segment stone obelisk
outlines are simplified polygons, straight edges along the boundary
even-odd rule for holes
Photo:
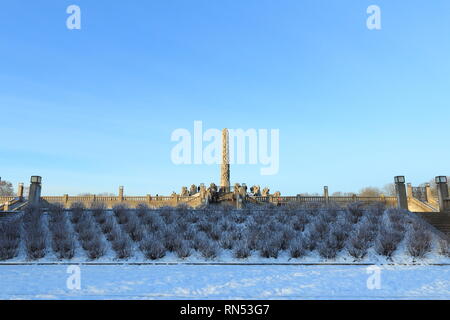
[[[222,130],[222,154],[221,173],[220,186],[223,191],[228,192],[230,191],[230,175],[229,154],[229,139],[228,128],[227,130],[226,128]]]

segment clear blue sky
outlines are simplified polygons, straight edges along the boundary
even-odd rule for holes
[[[450,63],[450,0],[418,1],[251,0],[89,1],[43,1],[3,0],[0,9],[0,131],[0,177],[14,183],[29,182],[29,175],[43,175],[44,194],[51,195],[106,192],[117,192],[118,185],[124,185],[126,194],[166,194],[192,183],[219,181],[218,166],[172,164],[169,153],[174,145],[170,140],[171,132],[179,127],[192,130],[193,120],[202,120],[206,128],[280,128],[280,170],[276,176],[260,176],[260,166],[232,166],[232,182],[266,185],[285,194],[320,192],[323,185],[330,185],[330,191],[356,191],[365,186],[382,186],[400,174],[416,185],[439,175],[449,175]],[[372,4],[380,5],[382,12],[382,31],[371,31],[366,28],[367,7]],[[72,4],[80,5],[82,12],[82,30],[66,29],[66,7]]]

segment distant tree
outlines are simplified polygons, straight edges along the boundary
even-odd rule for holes
[[[322,196],[322,194],[316,193],[301,193],[300,196]]]
[[[104,192],[102,193],[95,194],[93,193],[84,193],[78,194],[78,196],[82,196],[84,197],[96,195],[97,196],[115,196],[115,194],[111,193]]]
[[[340,191],[332,193],[331,197],[332,196],[339,197],[347,197],[355,195],[353,194],[355,193],[347,192],[343,192]]]
[[[396,196],[395,184],[393,183],[389,183],[384,186],[382,192],[383,190],[384,195],[389,196]]]
[[[437,197],[437,186],[435,182],[435,179],[433,179],[428,182],[430,185],[431,192],[433,197]],[[428,183],[423,183],[419,186],[423,187]],[[450,181],[450,177],[448,176],[447,175],[447,180]]]
[[[366,197],[376,197],[381,195],[382,193],[380,189],[375,187],[368,187],[361,189],[359,193],[359,196]]]
[[[14,190],[12,185],[10,182],[6,181],[0,181],[0,196],[15,196]]]

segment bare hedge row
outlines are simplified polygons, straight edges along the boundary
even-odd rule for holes
[[[303,207],[296,206],[276,207],[272,206],[247,208],[239,211],[225,206],[211,206],[195,210],[185,207],[151,209],[141,204],[134,210],[122,205],[115,206],[111,212],[101,203],[87,209],[81,204],[75,203],[68,212],[56,204],[49,209],[48,227],[52,244],[51,248],[59,259],[70,259],[75,256],[76,240],[91,260],[101,258],[111,247],[117,259],[128,259],[140,251],[146,259],[155,260],[163,258],[170,251],[183,260],[196,252],[206,259],[213,259],[225,252],[230,252],[234,258],[243,259],[256,254],[264,258],[278,258],[282,252],[287,252],[292,259],[316,253],[326,259],[335,259],[339,254],[349,255],[355,260],[364,259],[372,249],[376,254],[390,258],[402,246],[411,257],[422,258],[433,249],[433,236],[427,225],[407,212],[395,209],[387,209],[381,204],[366,206],[359,203],[352,204],[343,209],[335,206],[323,207],[319,206]],[[30,210],[23,219],[0,226],[0,259],[11,259],[17,255],[22,228],[29,260],[43,258],[46,251],[46,229],[43,224],[42,213],[38,210]],[[441,240],[440,253],[449,256],[449,243]]]

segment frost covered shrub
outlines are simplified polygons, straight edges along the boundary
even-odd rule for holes
[[[247,216],[244,214],[240,212],[236,212],[232,214],[231,214],[230,218],[232,222],[236,223],[237,224],[242,224],[246,222],[247,220]],[[234,226],[234,224],[231,224],[231,226]]]
[[[321,239],[324,239],[326,236],[329,230],[329,225],[325,220],[320,217],[321,218],[316,219],[312,227],[312,231]]]
[[[0,223],[0,261],[5,260],[11,259],[17,256],[18,252],[18,248],[20,244],[20,219],[16,219],[10,222]]]
[[[44,235],[42,234],[32,233],[28,233],[25,238],[26,242],[26,246],[27,256],[29,259],[34,260],[40,259],[44,257],[46,253],[46,240]]]
[[[338,244],[335,238],[331,236],[329,236],[324,239],[318,246],[317,250],[318,250],[320,256],[327,259],[333,259],[337,256],[338,250]]]
[[[206,259],[213,259],[217,257],[219,250],[219,249],[216,243],[208,242],[207,243],[200,247],[199,250],[203,258],[204,257]]]
[[[439,253],[444,256],[449,257],[450,257],[450,242],[448,240],[442,239],[439,242]]]
[[[193,240],[195,237],[197,233],[197,230],[195,226],[191,225],[189,225],[187,229],[183,234],[184,241],[185,240]]]
[[[72,259],[75,254],[75,243],[74,236],[73,232],[69,229],[68,224],[68,219],[66,213],[58,208],[49,214],[57,214],[59,218],[51,218],[49,222],[49,227],[52,237],[52,248],[54,252],[58,259]],[[55,211],[61,212],[57,213]]]
[[[76,212],[77,218],[77,223],[74,224],[74,229],[78,234],[78,236],[81,246],[85,251],[88,258],[92,260],[97,259],[101,257],[106,253],[106,249],[104,244],[100,236],[101,227],[99,231],[95,221],[93,217],[95,211],[85,211],[80,214]],[[100,207],[96,213],[97,214],[96,219],[104,215],[104,211]],[[72,210],[72,219],[75,212]]]
[[[179,233],[176,233],[173,227],[166,227],[162,234],[162,239],[159,240],[162,241],[162,242],[165,248],[170,252],[174,252],[179,246],[180,248],[183,239]]]
[[[142,221],[147,231],[152,232],[156,232],[162,229],[164,224],[163,223],[162,219],[158,216],[156,210],[152,210],[147,212],[142,219]]]
[[[195,250],[200,251],[203,247],[207,246],[210,241],[207,236],[204,232],[198,232],[196,236],[194,238],[192,242],[192,246]]]
[[[298,236],[291,242],[289,250],[290,256],[292,258],[298,258],[303,257],[306,253],[306,244],[304,239],[302,236]]]
[[[229,214],[224,214],[222,210],[213,210],[209,212],[210,213],[206,215],[206,219],[209,223],[213,224],[217,224],[218,222],[224,215],[226,216]]]
[[[104,221],[102,218],[100,223],[100,221],[97,221],[99,224],[101,231],[106,235],[110,234],[113,231],[114,227],[114,218],[110,216],[102,215],[103,218],[104,216]]]
[[[364,224],[361,224],[352,234],[349,239],[347,245],[347,250],[349,254],[353,257],[358,260],[364,258],[367,254],[369,248],[370,248],[371,244],[374,239],[375,234],[371,233],[370,229]]]
[[[279,239],[279,243],[281,251],[282,250],[287,250],[291,241],[296,235],[296,233],[291,227],[287,226],[280,226],[280,231],[278,235]]]
[[[140,248],[144,255],[147,259],[155,260],[163,258],[166,254],[166,249],[162,243],[161,242],[159,238],[153,235],[148,236],[144,237],[140,244]]]
[[[309,220],[308,215],[304,212],[302,211],[292,219],[292,226],[294,230],[303,232],[305,230],[305,226],[308,224]]]
[[[87,250],[87,255],[89,259],[94,260],[98,259],[104,255],[106,251],[106,250],[102,243],[100,242],[98,242],[93,244],[89,250]]]
[[[278,239],[275,239],[268,242],[262,244],[260,250],[260,256],[266,258],[278,258],[280,247],[279,242],[276,240]]]
[[[355,235],[351,237],[350,236],[347,248],[348,253],[353,257],[358,260],[363,258],[367,255],[368,249],[367,243],[360,240],[357,235]]]
[[[227,232],[223,233],[221,238],[219,242],[221,248],[226,249],[233,249],[234,244],[234,240],[232,238],[231,234]]]
[[[402,235],[396,231],[388,228],[384,228],[380,230],[380,231],[377,237],[375,245],[375,249],[377,253],[386,257],[390,258],[394,252],[397,248],[398,244],[402,241]]]
[[[108,217],[107,215],[103,213],[104,214],[102,214],[95,216],[95,219],[97,223],[101,226],[106,223]]]
[[[176,253],[179,258],[184,259],[190,256],[192,252],[190,242],[186,240],[182,240],[180,244],[175,250]]]
[[[178,207],[175,208],[175,212],[177,216],[181,217],[185,217],[191,210],[189,206],[187,204],[183,203],[180,204],[176,206]]]
[[[197,226],[198,231],[203,232],[207,234],[212,230],[213,226],[213,224],[207,221],[203,220],[201,220],[196,224]]]
[[[97,219],[97,217],[102,216],[105,214],[106,207],[105,203],[101,202],[93,202],[90,207],[90,209],[94,217]]]
[[[97,232],[96,231],[93,227],[92,225],[82,224],[86,226],[79,229],[79,238],[81,242],[88,242],[95,238],[97,236]],[[80,224],[78,225],[83,225],[81,224]]]
[[[376,202],[368,206],[368,211],[367,209],[366,215],[372,216],[376,216],[381,217],[385,211],[386,210],[386,206],[384,203],[380,202]]]
[[[173,208],[169,207],[162,207],[159,211],[160,216],[163,220],[164,223],[168,225],[173,223],[175,220],[175,216]]]
[[[38,208],[30,208],[25,211],[24,222],[25,242],[25,246],[28,259],[34,260],[42,258],[46,255],[46,239],[47,235],[42,222],[42,211]]]
[[[233,241],[241,240],[245,237],[243,235],[245,231],[241,229],[237,229],[232,231],[229,233],[230,236]]]
[[[415,258],[424,258],[425,254],[431,251],[432,239],[431,234],[424,228],[412,229],[407,240],[407,248],[410,255]]]
[[[124,225],[124,229],[128,234],[133,241],[137,242],[141,241],[144,235],[144,231],[139,219],[136,215],[130,215],[128,219],[128,222]]]
[[[175,222],[174,227],[175,232],[182,234],[186,232],[189,226],[189,225],[184,218],[180,218]]]
[[[48,214],[50,218],[51,219],[49,219],[51,223],[56,223],[61,221],[64,220],[64,216],[65,212],[63,205],[58,203],[54,203],[56,204],[50,204],[48,210]]]
[[[141,203],[136,206],[136,213],[139,218],[143,218],[146,214],[147,215],[150,209],[145,203]]]
[[[233,252],[234,257],[240,259],[244,259],[250,256],[251,255],[251,251],[248,246],[247,242],[243,240],[239,241],[238,241]]]
[[[126,235],[121,232],[116,233],[118,234],[116,238],[112,241],[111,240],[111,245],[116,254],[117,259],[126,259],[132,256],[132,248],[130,242],[126,236]]]
[[[363,204],[359,202],[354,202],[356,203],[352,203],[347,206],[347,213],[350,220],[353,224],[357,224],[363,215],[364,211]]]
[[[396,223],[400,223],[403,222],[405,215],[405,211],[399,209],[391,208],[387,210],[386,211],[386,215],[389,219],[389,220],[392,224]]]
[[[335,249],[338,251],[342,250],[345,246],[346,241],[348,238],[348,233],[343,230],[339,228],[334,228],[329,236],[332,241],[332,245],[333,244]]]
[[[71,215],[71,221],[73,224],[77,224],[82,217],[85,210],[85,207],[83,203],[79,202],[74,202],[76,203],[72,203],[70,207]]]
[[[129,218],[129,210],[127,206],[123,204],[119,204],[117,205],[116,205],[112,208],[113,212],[116,217],[118,223],[121,224],[125,224],[128,222]]]
[[[86,252],[89,259],[93,260],[97,259],[101,257],[105,254],[106,250],[106,249],[99,235],[95,235],[90,239],[82,242],[82,246],[83,248]]]
[[[327,208],[321,215],[324,220],[325,221],[330,224],[336,222],[338,215],[338,208],[334,206],[331,206]]]
[[[200,218],[199,219],[198,210],[195,211],[189,211],[185,217],[186,222],[190,224],[194,224],[198,222]]]
[[[219,241],[221,237],[221,233],[222,233],[218,225],[213,225],[209,231],[208,230],[207,234],[211,240],[215,241]]]
[[[61,260],[63,259],[67,259],[69,260],[73,258],[75,254],[75,240],[72,238],[66,238],[54,243],[53,244],[53,249],[57,258]]]

